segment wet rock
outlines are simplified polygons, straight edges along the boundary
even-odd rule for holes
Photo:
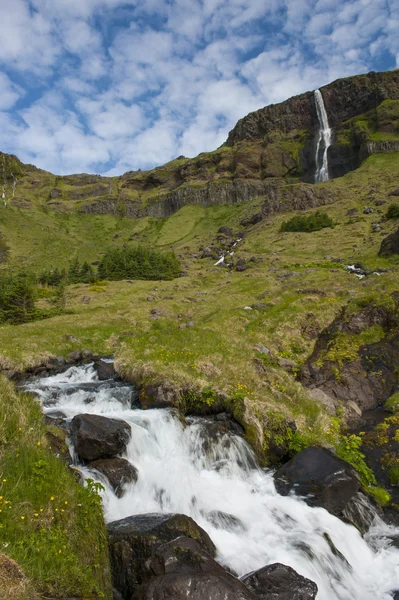
[[[215,528],[219,529],[228,530],[232,531],[239,532],[245,531],[245,527],[241,520],[233,515],[226,513],[222,511],[213,510],[206,514],[205,516],[212,524]]]
[[[116,374],[114,363],[100,359],[100,360],[96,361],[94,365],[98,375],[100,381],[106,380],[114,378]]]
[[[120,420],[112,419],[97,415],[85,414],[81,414],[74,417],[71,422],[71,436],[74,447],[81,460],[90,462],[98,459],[115,457],[125,451],[126,447],[131,435],[131,428],[127,422]]]
[[[277,470],[274,476],[277,491],[284,496],[293,491],[300,496],[304,496],[307,504],[311,506],[321,506],[333,514],[338,515],[342,512],[349,501],[358,491],[360,487],[359,477],[355,469],[348,463],[339,458],[327,449],[320,447],[309,447],[299,453],[287,463]]]
[[[121,520],[110,523],[107,525],[111,568],[114,587],[122,594],[123,598],[130,600],[140,585],[148,581],[151,576],[160,575],[165,568],[160,555],[161,560],[154,560],[156,551],[159,547],[180,537],[191,538],[197,542],[198,546],[197,552],[203,551],[210,558],[215,556],[216,548],[207,533],[188,516],[179,514],[143,514],[131,516]]]
[[[53,366],[58,367],[62,367],[66,365],[66,361],[64,357],[60,356],[53,356],[48,359],[48,363]]]
[[[241,579],[245,584],[254,594],[256,599],[261,600],[315,600],[318,589],[316,584],[310,580],[298,574],[295,570],[290,567],[280,563],[275,563],[243,576]]]
[[[388,257],[394,254],[399,254],[399,228],[397,231],[389,235],[382,240],[380,248],[378,255]]]
[[[148,563],[149,570],[158,575],[140,587],[135,595],[135,600],[185,600],[189,598],[193,600],[253,600],[252,594],[240,580],[236,578],[204,552],[195,540],[184,537],[180,537],[175,540],[163,545],[157,549],[154,556]]]
[[[138,475],[137,469],[128,461],[122,458],[111,458],[107,459],[102,459],[94,461],[89,464],[89,467],[95,469],[101,473],[107,478],[117,497],[121,498],[124,494],[124,484],[131,483],[137,481]]]
[[[355,526],[363,535],[367,532],[372,524],[377,513],[376,507],[372,505],[366,496],[359,491],[347,504],[342,513],[341,519]]]

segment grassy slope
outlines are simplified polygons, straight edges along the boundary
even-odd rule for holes
[[[395,227],[395,221],[383,222],[383,233],[371,234],[371,223],[382,218],[380,214],[363,215],[363,208],[378,199],[387,200],[387,192],[395,188],[399,177],[399,155],[373,155],[359,170],[322,185],[338,189],[341,200],[327,209],[337,224],[335,228],[309,234],[279,232],[281,222],[292,215],[276,215],[252,228],[236,254],[245,258],[255,256],[259,261],[246,273],[230,272],[214,267],[212,260],[191,258],[190,254],[213,239],[221,223],[237,230],[242,215],[254,212],[256,204],[208,208],[188,206],[166,220],[146,219],[142,221],[104,217],[69,217],[69,253],[77,252],[81,258],[95,258],[109,245],[127,243],[133,232],[138,235],[133,239],[164,247],[174,247],[183,257],[189,276],[170,282],[115,282],[92,289],[83,285],[70,287],[68,305],[74,313],[20,326],[0,327],[0,356],[4,365],[19,367],[37,362],[48,354],[65,354],[82,346],[97,352],[113,352],[135,377],[157,377],[201,387],[209,385],[232,394],[243,390],[262,411],[277,408],[294,416],[304,433],[319,436],[326,424],[325,415],[319,414],[319,427],[315,427],[314,414],[321,412],[307,400],[303,391],[282,369],[268,367],[261,377],[253,359],[259,358],[253,347],[255,343],[263,343],[281,357],[294,358],[299,364],[312,350],[313,341],[304,339],[301,329],[309,314],[313,313],[321,328],[329,323],[342,305],[351,297],[397,288],[398,258],[380,259],[376,257],[382,237]],[[48,213],[42,222],[49,234],[46,251],[41,243],[28,249],[29,241],[26,237],[25,261],[36,267],[43,264],[60,264],[68,255],[60,253],[56,224],[67,217]],[[361,261],[369,268],[389,268],[389,272],[360,281],[329,260],[333,258],[342,258],[346,262]],[[17,225],[10,224],[9,233],[12,264],[20,261],[20,251],[15,242],[19,233]],[[299,289],[316,289],[328,292],[325,297],[309,292],[300,294]],[[246,310],[247,305],[265,303],[269,308],[258,310]],[[346,215],[349,208],[358,208],[359,216],[354,219]],[[77,336],[80,344],[64,340],[66,334]],[[194,320],[194,327],[179,328],[179,324]],[[154,307],[162,312],[160,317],[149,314]],[[89,305],[81,302],[82,296],[90,296]],[[385,212],[386,205],[373,210]],[[113,240],[116,231],[121,236]]]
[[[98,496],[79,485],[66,464],[55,456],[49,447],[49,440],[58,440],[59,448],[66,445],[58,429],[44,425],[40,408],[29,394],[17,394],[9,381],[0,375],[0,544],[3,551],[20,565],[27,578],[21,582],[19,577],[9,579],[10,569],[0,559],[0,595],[3,600],[34,600],[46,597],[59,597],[110,598],[110,586],[106,535]]]

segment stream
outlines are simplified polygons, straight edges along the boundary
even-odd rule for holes
[[[75,415],[83,413],[97,414],[128,422],[133,432],[124,457],[138,469],[138,482],[126,485],[124,496],[118,499],[102,474],[79,464],[83,475],[101,482],[106,490],[102,493],[105,519],[109,522],[134,514],[151,513],[183,513],[192,517],[210,536],[217,548],[217,560],[240,576],[274,562],[280,562],[292,567],[300,574],[317,583],[319,591],[316,600],[392,600],[392,590],[399,590],[399,550],[393,546],[389,536],[399,536],[399,531],[387,525],[376,515],[371,528],[363,539],[355,527],[346,524],[323,509],[310,507],[297,496],[279,496],[274,486],[273,471],[260,468],[253,452],[243,438],[233,433],[210,435],[208,431],[213,422],[205,418],[188,418],[186,427],[174,409],[141,410],[135,407],[137,393],[133,386],[115,380],[99,381],[93,364],[70,368],[62,374],[29,380],[24,387],[36,394],[46,415],[65,418],[68,423]],[[334,553],[325,536],[326,532],[339,552]]]

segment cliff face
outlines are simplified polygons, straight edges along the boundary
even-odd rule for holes
[[[306,209],[326,202],[325,192],[314,184],[316,142],[319,126],[313,92],[308,92],[281,103],[263,108],[241,119],[230,133],[225,145],[213,152],[203,153],[192,159],[182,157],[149,171],[131,171],[120,177],[109,178],[86,174],[58,177],[29,165],[23,165],[15,156],[0,154],[0,165],[7,201],[19,208],[27,209],[37,203],[57,212],[73,212],[103,214],[117,214],[135,217],[168,217],[186,204],[199,204],[203,206],[244,202],[265,196],[265,213],[300,208]],[[331,179],[357,168],[370,154],[399,152],[399,70],[382,73],[371,73],[339,80],[321,88],[330,126],[333,130],[333,142],[328,151],[329,173]]]
[[[399,100],[399,70],[379,73],[371,72],[367,74],[338,80],[321,88],[321,91],[331,127],[335,127],[345,121],[375,108],[386,99],[394,99]],[[318,122],[313,92],[308,92],[278,104],[268,106],[252,113],[241,119],[229,134],[226,144],[232,146],[243,140],[253,140],[262,138],[277,129],[286,134],[294,130],[301,130],[305,129],[313,132],[318,129]]]

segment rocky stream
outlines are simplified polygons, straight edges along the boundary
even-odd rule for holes
[[[399,530],[384,523],[369,502],[359,491],[360,484],[355,469],[323,448],[308,448],[275,472],[260,467],[252,450],[243,438],[241,426],[225,413],[210,417],[183,417],[174,409],[139,409],[135,387],[113,377],[111,359],[105,359],[97,372],[94,363],[70,367],[58,374],[31,378],[23,386],[36,395],[47,417],[68,431],[72,467],[86,480],[90,478],[101,483],[105,519],[107,524],[115,600],[207,599],[212,600],[271,600],[385,600],[399,597]],[[363,534],[349,522],[354,513],[362,524]]]

